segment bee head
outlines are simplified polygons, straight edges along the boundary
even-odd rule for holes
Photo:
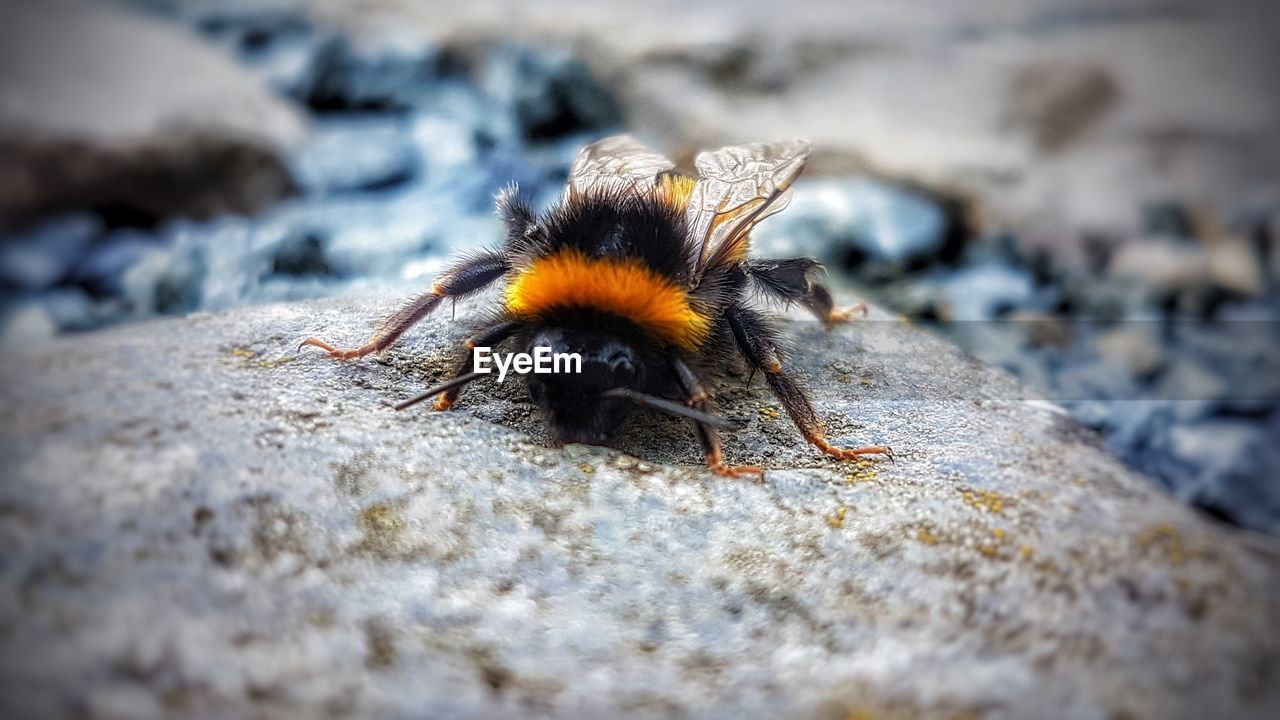
[[[609,440],[631,413],[634,406],[626,400],[605,395],[608,391],[642,389],[646,381],[646,365],[637,346],[622,335],[603,330],[580,327],[545,327],[532,334],[529,351],[542,347],[550,348],[553,354],[577,354],[581,365],[569,360],[561,367],[569,372],[531,373],[526,378],[531,396],[541,409],[548,427],[559,441],[598,444]]]

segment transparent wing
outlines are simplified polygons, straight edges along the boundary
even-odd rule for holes
[[[696,257],[695,276],[721,262],[746,256],[748,232],[761,220],[785,208],[790,199],[789,188],[802,170],[810,152],[809,143],[801,138],[766,144],[758,143],[727,147],[699,154],[694,162],[700,177],[689,198],[686,213],[692,241],[702,245]]]
[[[595,188],[631,187],[652,188],[657,174],[675,167],[673,162],[628,135],[618,135],[602,139],[584,147],[575,160],[570,172],[569,184],[570,192],[576,195]]]

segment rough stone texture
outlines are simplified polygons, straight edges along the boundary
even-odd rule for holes
[[[0,488],[0,678],[8,717],[76,715],[103,717],[292,715],[794,717],[1276,717],[1280,710],[1280,558],[1273,546],[1197,516],[1099,449],[1098,439],[1049,405],[1025,400],[1015,382],[936,339],[876,311],[869,322],[827,333],[812,323],[793,322],[794,362],[840,443],[890,442],[899,461],[840,464],[806,448],[760,383],[726,382],[719,397],[726,413],[746,426],[726,439],[730,458],[769,466],[766,484],[720,479],[702,469],[691,434],[681,421],[642,417],[612,449],[548,446],[519,382],[474,384],[453,413],[393,412],[382,404],[418,391],[446,373],[476,300],[427,323],[383,360],[341,365],[293,347],[310,333],[355,343],[395,300],[383,297],[258,308],[136,325],[0,354],[4,481]]]
[[[59,208],[89,206],[146,217],[255,211],[287,194],[291,184],[278,152],[301,138],[305,125],[299,113],[224,55],[177,28],[103,2],[46,1],[0,3],[0,223]]]
[[[378,0],[354,6],[344,0],[300,0],[336,22],[372,33],[417,31],[450,45],[490,36],[566,39],[579,44],[608,86],[618,92],[632,128],[671,149],[683,144],[687,151],[721,143],[803,135],[815,143],[814,172],[864,169],[969,199],[980,227],[1013,227],[1030,247],[1047,249],[1079,263],[1079,234],[1127,237],[1139,229],[1143,203],[1183,202],[1230,218],[1280,200],[1280,102],[1272,88],[1280,54],[1273,31],[1280,16],[1267,0],[1116,0],[1083,4],[1076,0],[882,2],[878,0],[799,0],[795,2],[698,0],[635,3],[623,10],[587,0],[530,3],[516,0],[460,5],[450,0]]]

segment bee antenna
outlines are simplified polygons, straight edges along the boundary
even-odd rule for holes
[[[625,388],[614,388],[601,393],[600,397],[626,399],[637,404],[644,405],[671,414],[687,418],[703,424],[730,430],[739,429],[737,425],[723,418],[665,399],[642,393]]]
[[[487,373],[472,372],[454,378],[431,388],[419,395],[392,405],[393,409],[398,411],[403,410],[441,393],[460,387],[487,374]]]

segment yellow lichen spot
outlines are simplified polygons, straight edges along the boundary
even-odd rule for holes
[[[595,473],[595,468],[589,464],[585,463],[581,463],[576,466],[583,473],[589,475]]]
[[[983,490],[966,490],[961,492],[964,503],[973,508],[997,514],[1002,514],[1006,500],[1000,494],[993,491]]]
[[[918,529],[917,538],[920,542],[929,545],[935,545],[938,540],[937,536],[934,534],[926,527],[922,527]]]
[[[847,508],[841,505],[832,513],[825,517],[826,524],[833,529],[839,529],[843,527],[847,512]]]
[[[243,347],[237,346],[232,349],[230,353],[233,356],[242,359],[245,365],[253,364],[265,368],[273,368],[295,359],[287,356],[272,359],[267,358],[256,360],[257,354],[253,351]]]
[[[993,545],[989,544],[983,544],[978,547],[978,551],[983,555],[987,557],[994,557],[996,554],[996,549]]]
[[[871,379],[867,377],[863,377],[860,382],[861,386],[865,388],[869,388],[873,387],[873,383]]]
[[[1002,541],[1006,536],[1006,532],[1002,528],[996,527],[991,530],[992,535],[997,539]]]
[[[780,417],[780,412],[776,407],[767,406],[759,408],[759,412],[762,418],[770,420],[774,420]]]
[[[1029,545],[1023,545],[1019,551],[1022,557],[1029,558],[1034,555],[1034,549]]]
[[[1083,477],[1077,477],[1074,481],[1076,485],[1082,487],[1086,486],[1088,481]]]
[[[854,463],[851,470],[845,477],[846,483],[851,484],[862,482],[872,482],[877,478],[878,472],[875,468],[875,464],[872,460],[862,459]]]
[[[875,715],[863,708],[852,708],[846,711],[845,720],[874,720]]]
[[[367,535],[384,539],[396,536],[403,527],[403,521],[396,510],[387,504],[375,504],[361,511],[357,517],[358,523]]]
[[[1137,537],[1137,545],[1141,550],[1161,553],[1174,565],[1182,565],[1187,559],[1189,554],[1185,546],[1181,533],[1178,528],[1167,522],[1162,522],[1142,528]]]

